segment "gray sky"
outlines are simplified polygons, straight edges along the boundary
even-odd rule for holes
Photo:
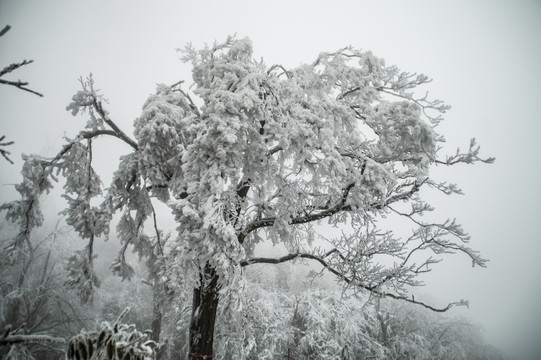
[[[11,149],[15,167],[1,162],[0,184],[17,183],[21,152],[53,155],[61,147],[63,134],[72,135],[84,124],[64,110],[79,86],[77,79],[92,72],[97,86],[110,101],[109,110],[114,120],[129,131],[147,96],[154,91],[156,82],[171,84],[184,78],[190,84],[190,66],[181,63],[176,49],[191,41],[197,46],[226,38],[229,33],[252,38],[257,58],[262,56],[267,64],[280,63],[289,67],[313,61],[320,51],[331,51],[349,45],[367,50],[406,71],[426,73],[435,80],[429,88],[433,96],[444,100],[453,107],[439,131],[446,135],[449,153],[459,146],[467,146],[470,138],[475,136],[485,155],[498,158],[493,165],[436,169],[435,176],[461,184],[467,196],[448,198],[433,196],[440,214],[458,219],[472,236],[472,245],[491,260],[487,269],[472,268],[468,259],[453,259],[436,267],[423,292],[440,303],[466,298],[471,302],[470,310],[454,311],[484,326],[491,341],[512,353],[532,354],[541,349],[540,339],[541,329],[541,237],[537,229],[541,196],[539,186],[541,143],[537,138],[541,128],[541,117],[538,110],[541,100],[541,0],[361,1],[249,1],[104,1],[52,1],[0,0],[0,28],[9,23],[13,29],[0,39],[0,67],[26,58],[36,62],[5,78],[27,80],[35,90],[46,94],[43,99],[4,85],[0,89],[0,133],[17,142]],[[12,197],[9,186],[1,186],[0,202]]]

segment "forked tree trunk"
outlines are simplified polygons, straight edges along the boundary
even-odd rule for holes
[[[214,329],[219,298],[218,291],[219,291],[218,276],[213,267],[207,264],[201,277],[201,281],[199,287],[195,288],[193,294],[193,304],[190,330],[189,359],[211,359],[216,357],[213,354],[213,347]]]

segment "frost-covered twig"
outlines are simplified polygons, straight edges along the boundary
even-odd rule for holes
[[[446,312],[454,306],[467,306],[468,302],[465,300],[461,300],[457,302],[452,302],[443,307],[436,307],[422,301],[417,300],[413,297],[382,291],[376,286],[373,286],[362,283],[359,279],[349,277],[332,267],[328,261],[326,261],[324,256],[320,256],[308,253],[292,253],[278,258],[268,258],[262,257],[249,259],[240,263],[241,266],[246,266],[254,264],[277,264],[287,262],[296,259],[310,259],[318,262],[326,269],[348,284],[369,291],[370,293],[378,296],[391,298],[415,304],[426,308],[435,312]]]
[[[447,156],[445,161],[435,160],[436,164],[450,165],[454,165],[459,163],[472,164],[476,162],[491,163],[495,161],[495,157],[482,158],[479,156],[480,148],[477,144],[475,138],[471,138],[469,148],[467,152],[463,152],[458,148],[455,154]]]

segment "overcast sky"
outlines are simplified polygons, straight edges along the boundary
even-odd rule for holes
[[[35,90],[45,94],[44,99],[5,85],[0,88],[0,133],[17,142],[10,149],[16,165],[0,162],[0,202],[13,197],[9,184],[17,182],[21,153],[35,152],[50,156],[58,151],[64,134],[73,135],[84,123],[64,110],[79,86],[77,79],[92,72],[97,86],[109,101],[108,108],[113,119],[128,132],[144,101],[158,83],[172,84],[183,79],[190,83],[190,66],[180,62],[177,49],[192,41],[196,46],[225,39],[228,34],[251,37],[257,57],[263,57],[267,64],[280,63],[289,67],[313,61],[320,51],[333,51],[348,45],[368,50],[407,71],[424,73],[435,79],[430,87],[431,95],[446,101],[452,108],[439,130],[446,136],[448,153],[467,145],[471,137],[476,137],[484,154],[498,158],[493,165],[437,169],[436,177],[459,183],[467,195],[448,199],[434,196],[439,213],[456,218],[472,236],[471,245],[491,260],[487,269],[472,268],[468,259],[451,260],[435,269],[423,291],[440,303],[468,298],[471,309],[455,311],[483,325],[490,340],[510,353],[534,354],[541,349],[541,237],[539,233],[540,177],[541,83],[541,0],[358,1],[281,1],[183,1],[86,1],[0,0],[0,28],[9,23],[13,29],[0,39],[0,67],[24,59],[34,59],[34,63],[5,78],[27,80]]]

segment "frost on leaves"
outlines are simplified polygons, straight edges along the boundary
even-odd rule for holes
[[[110,119],[90,77],[67,108],[74,114],[87,113],[91,117],[85,128],[52,160],[31,162],[21,188],[22,202],[3,205],[9,217],[30,225],[40,221],[38,214],[24,220],[33,201],[47,188],[54,168],[66,178],[67,220],[88,243],[85,254],[78,257],[91,270],[93,236],[106,236],[113,212],[123,213],[117,228],[123,247],[113,266],[114,271],[127,278],[132,275],[123,255],[128,245],[134,245],[140,254],[160,260],[162,279],[175,278],[174,271],[198,270],[201,275],[209,265],[218,277],[221,289],[229,289],[241,267],[260,262],[272,263],[288,261],[298,257],[315,260],[352,287],[409,301],[410,286],[421,284],[416,278],[439,260],[433,257],[443,253],[459,252],[471,257],[475,264],[484,265],[485,261],[465,244],[469,237],[452,221],[429,223],[421,221],[421,216],[433,209],[420,198],[419,189],[430,187],[448,194],[460,192],[456,185],[434,182],[430,177],[430,167],[435,164],[453,165],[457,163],[492,162],[479,156],[479,149],[473,142],[469,149],[441,160],[439,152],[443,138],[436,130],[448,106],[423,94],[419,96],[417,88],[431,81],[426,75],[406,73],[367,52],[344,48],[332,53],[321,53],[313,63],[289,69],[279,65],[268,67],[261,61],[254,61],[251,40],[231,38],[200,50],[187,46],[183,59],[193,64],[194,93],[183,91],[181,81],[172,86],[160,85],[144,104],[142,114],[134,123],[134,140],[127,135]],[[133,151],[121,157],[110,187],[104,191],[92,167],[92,140],[99,136],[113,136],[129,145]],[[152,203],[153,197],[169,204],[178,226],[178,236],[165,252]],[[264,238],[283,243],[292,252],[280,259],[253,258],[253,247]],[[381,218],[396,215],[407,218],[415,229],[410,237],[404,238],[375,226]],[[317,250],[310,247],[316,225],[322,221],[349,229],[340,236],[323,239],[326,245]],[[154,235],[144,235],[146,221],[152,221]]]
[[[148,332],[143,333],[137,330],[134,325],[128,325],[121,322],[122,317],[130,310],[126,308],[113,325],[103,321],[96,332],[88,332],[84,331],[70,339],[66,356],[66,360],[91,359],[120,359],[149,360],[154,359],[156,343],[148,338]]]
[[[367,52],[346,48],[333,53],[321,53],[314,63],[289,70],[279,65],[268,68],[262,63],[251,60],[251,41],[231,39],[199,51],[187,48],[185,59],[193,63],[194,92],[202,101],[198,119],[201,129],[190,143],[183,145],[181,188],[187,192],[170,203],[180,224],[179,239],[190,259],[196,259],[201,266],[209,262],[215,266],[222,279],[227,278],[228,266],[244,265],[273,259],[250,258],[253,247],[262,237],[263,232],[275,242],[285,243],[294,252],[276,261],[289,261],[297,256],[316,260],[350,284],[369,291],[405,299],[410,286],[422,284],[416,278],[438,260],[431,256],[449,252],[463,252],[477,264],[484,265],[486,261],[467,246],[468,236],[454,222],[424,223],[418,217],[432,209],[423,203],[419,195],[420,188],[431,187],[449,194],[459,192],[454,184],[435,184],[430,178],[430,166],[439,163],[493,161],[481,159],[475,146],[444,161],[439,160],[439,145],[444,139],[436,131],[442,114],[450,108],[438,100],[430,100],[427,95],[417,95],[416,88],[431,81],[426,75],[405,73]],[[328,247],[319,252],[311,250],[305,241],[311,225],[325,219],[334,225],[346,224],[355,231],[345,236],[327,240]],[[394,213],[408,202],[414,210],[406,216],[416,229],[411,237],[405,239],[386,231],[371,228],[378,219]]]

